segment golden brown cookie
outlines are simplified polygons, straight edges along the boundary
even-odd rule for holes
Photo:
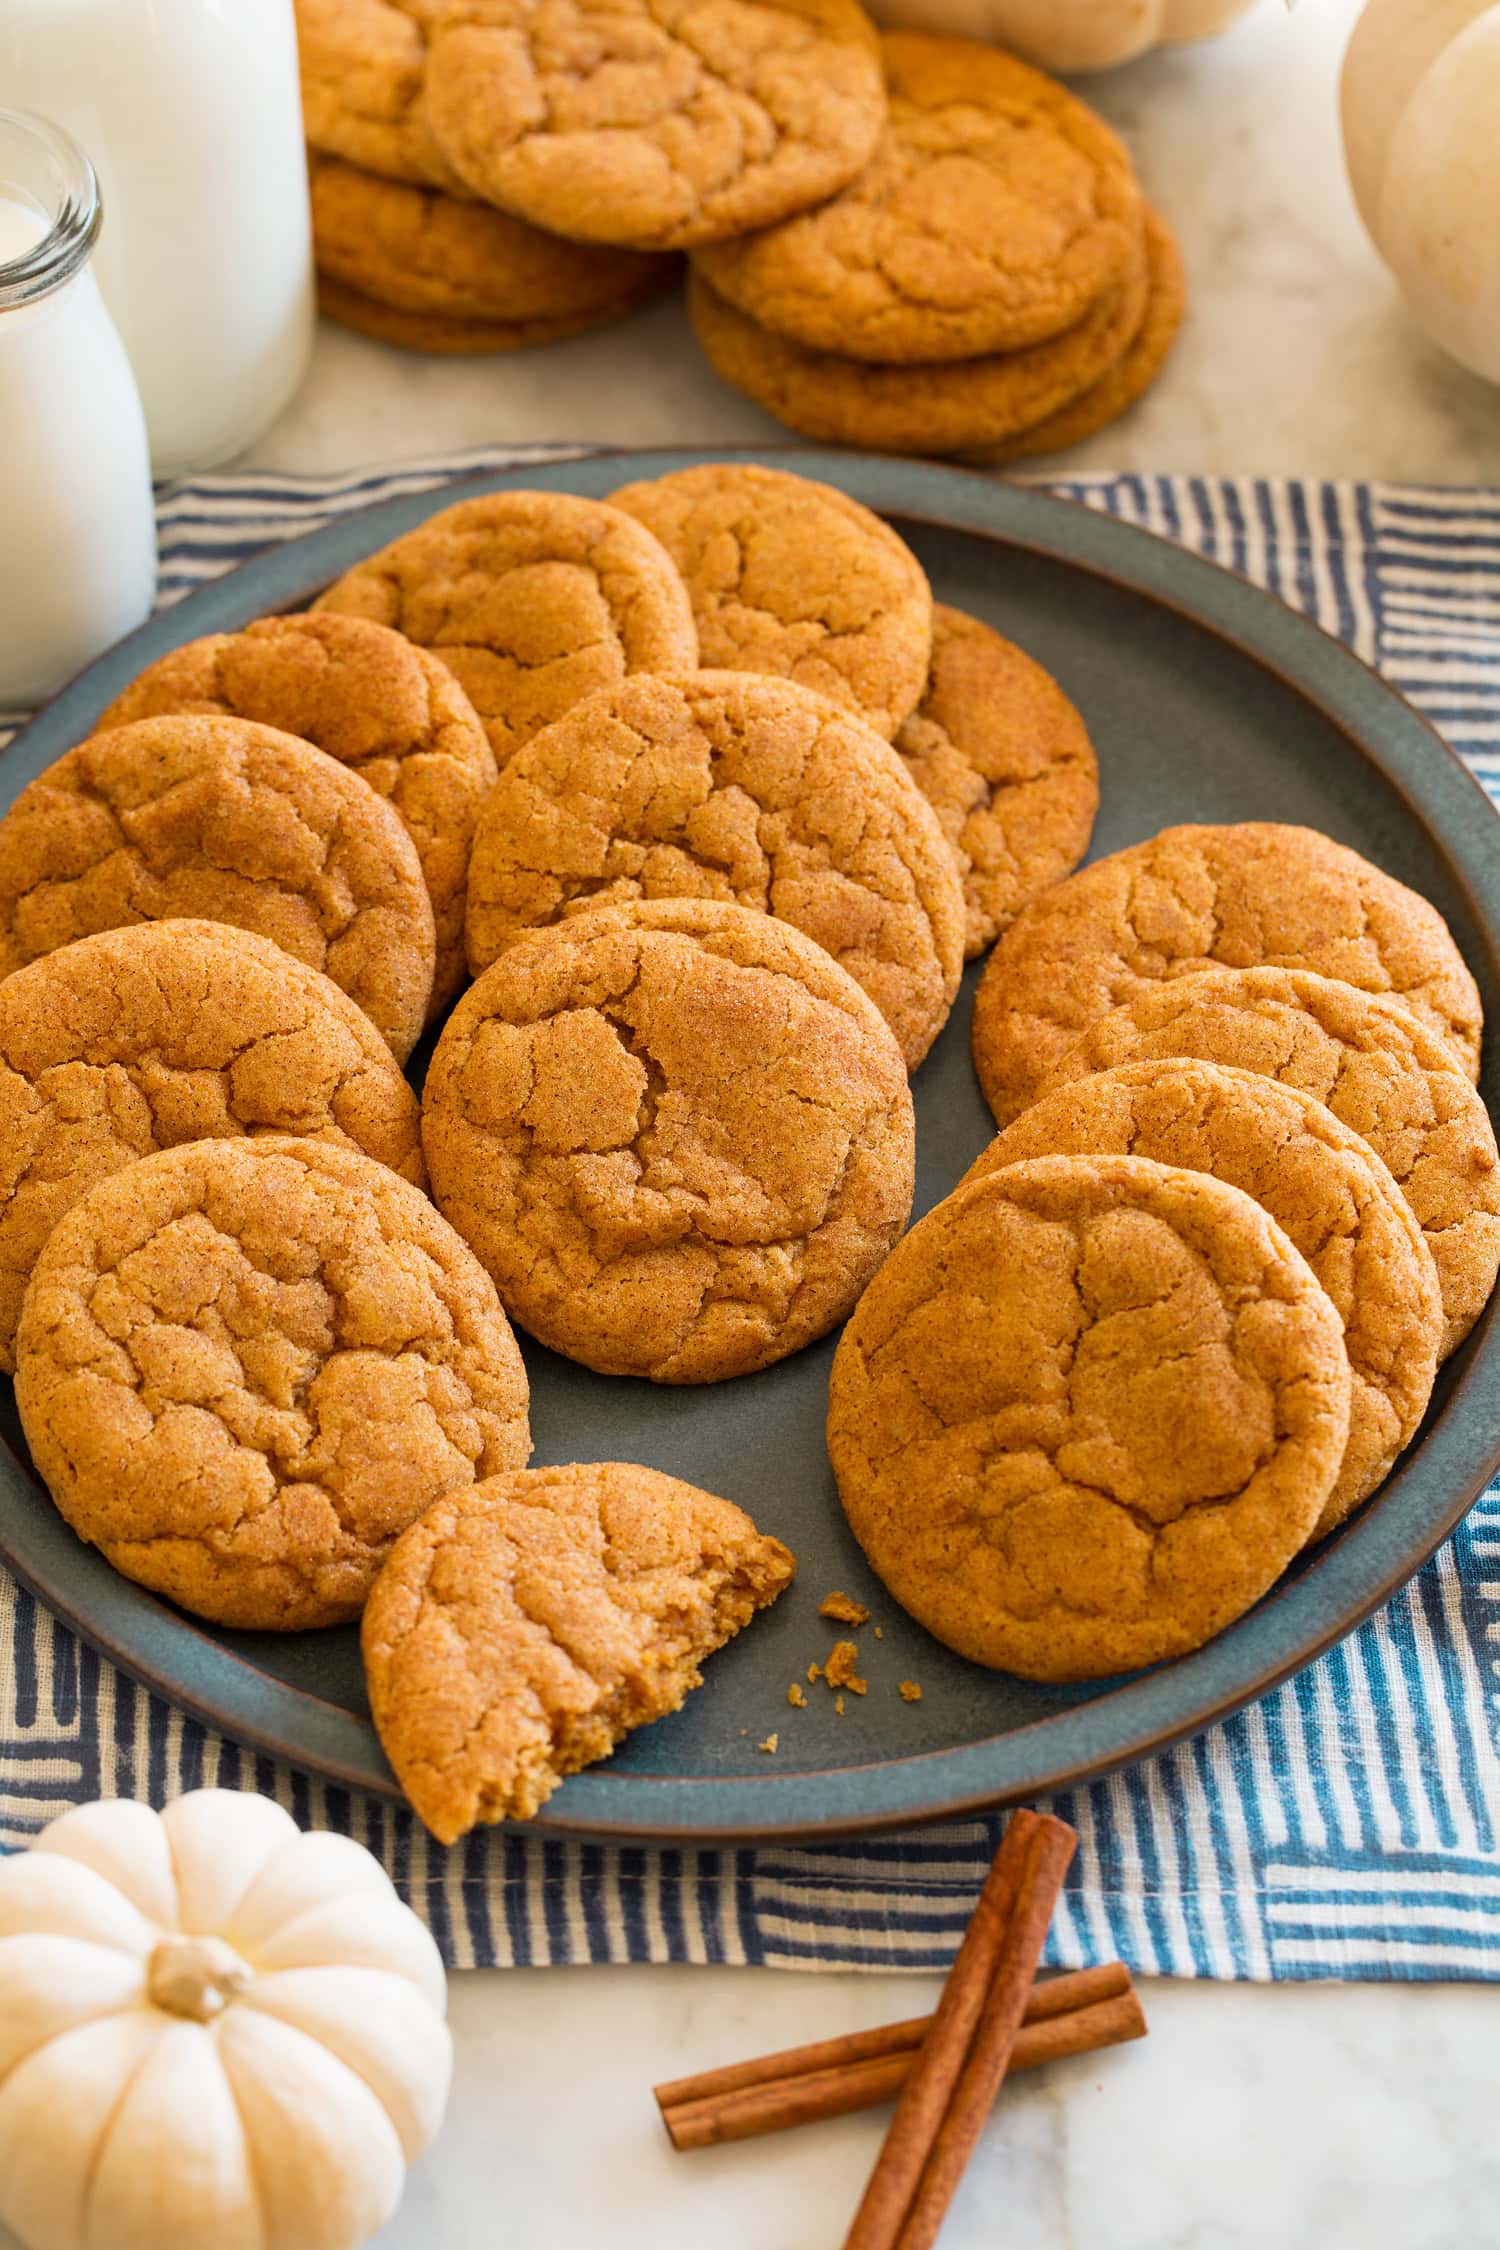
[[[1029,907],[998,941],[975,999],[973,1055],[986,1098],[1002,1126],[1030,1102],[1070,1046],[1100,1017],[1147,985],[1205,969],[1264,965],[1307,969],[1404,1000],[1449,1043],[1459,1066],[1477,1078],[1481,1015],[1477,988],[1442,918],[1427,901],[1324,834],[1285,823],[1251,822],[1218,826],[1180,825],[1089,865]]]
[[[402,1535],[371,1592],[361,1637],[373,1719],[401,1787],[428,1828],[447,1845],[480,1823],[532,1818],[566,1776],[610,1754],[625,1734],[678,1708],[703,1677],[699,1666],[785,1589],[795,1570],[791,1553],[734,1505],[669,1476],[634,1464],[592,1463],[514,1471],[445,1496]]]
[[[575,337],[629,316],[645,298],[633,297],[584,313],[552,321],[504,322],[407,311],[380,303],[321,274],[317,283],[318,308],[324,316],[347,329],[403,350],[450,356],[477,356],[535,348]]]
[[[415,846],[435,918],[437,957],[429,1018],[449,1002],[464,979],[463,924],[467,862],[480,806],[496,779],[496,765],[480,720],[453,675],[440,661],[389,629],[359,618],[294,614],[261,619],[240,633],[215,635],[184,644],[157,661],[128,685],[101,716],[99,730],[167,714],[226,715],[256,721],[308,741],[360,774],[392,806]]]
[[[98,733],[60,758],[24,789],[0,824],[0,975],[90,932],[158,919],[201,918],[253,930],[329,976],[368,1016],[402,1062],[421,1031],[432,987],[435,953],[434,917],[415,848],[392,807],[365,781],[310,744],[267,726],[231,717],[165,716]]]
[[[925,574],[909,548],[882,519],[836,488],[754,464],[710,463],[623,487],[610,500],[645,523],[672,556],[692,600],[703,666],[786,676],[859,712],[889,739],[922,695],[930,650],[932,602]]]
[[[303,120],[311,146],[384,176],[467,193],[428,131],[422,101],[429,27],[443,11],[447,0],[294,0],[299,52]]]
[[[1177,241],[1161,216],[1148,208],[1146,226],[1148,294],[1141,325],[1123,353],[1090,388],[1051,415],[986,452],[982,458],[994,465],[1059,452],[1081,443],[1121,417],[1155,381],[1173,345],[1186,308],[1186,277]]]
[[[438,1203],[491,1272],[511,1313],[546,1345],[601,1371],[673,1382],[710,1382],[765,1367],[810,1343],[843,1318],[907,1221],[914,1180],[912,1103],[900,1050],[872,1002],[822,949],[787,924],[730,904],[668,899],[579,916],[518,938],[459,1002],[439,1041],[424,1088],[423,1143]]]
[[[1338,1314],[1279,1226],[1238,1187],[1131,1156],[1051,1156],[999,1170],[940,1203],[906,1238],[869,1286],[840,1340],[830,1386],[828,1444],[848,1521],[888,1590],[929,1631],[969,1659],[1042,1681],[1096,1679],[1199,1647],[1254,1604],[1308,1539],[1331,1489],[1347,1438],[1349,1375]]]
[[[433,651],[452,668],[478,710],[499,763],[583,697],[635,671],[690,669],[697,663],[697,640],[689,599],[670,557],[644,526],[618,508],[567,493],[509,490],[451,505],[353,568],[320,597],[316,609],[373,618]]]
[[[359,1615],[376,1572],[399,1533],[446,1491],[524,1464],[530,1449],[525,1368],[492,1286],[468,1250],[416,1189],[367,1157],[317,1141],[270,1138],[199,1141],[153,1154],[96,1183],[63,1217],[42,1251],[26,1294],[17,1340],[16,1400],[33,1459],[69,1525],[127,1576],[217,1624],[287,1631],[344,1622]]]
[[[1089,1073],[1136,1060],[1188,1056],[1254,1071],[1311,1094],[1370,1145],[1391,1171],[1427,1238],[1441,1286],[1445,1316],[1442,1357],[1464,1340],[1487,1302],[1500,1267],[1500,1158],[1488,1113],[1446,1042],[1404,1004],[1304,970],[1262,967],[1208,972],[1139,988],[1125,1004],[1100,1018],[1063,1054],[1042,1092],[1047,1093]]]
[[[1350,1430],[1343,1461],[1313,1536],[1331,1531],[1378,1487],[1418,1428],[1430,1397],[1443,1329],[1442,1301],[1431,1253],[1400,1189],[1374,1150],[1311,1095],[1252,1073],[1198,1060],[1151,1060],[1129,1064],[1063,1085],[1022,1113],[985,1149],[964,1182],[1039,1156],[1133,1155],[1189,1171],[1203,1171],[1246,1191],[1271,1214],[1309,1264],[1341,1318],[1351,1371]]]
[[[960,870],[966,911],[966,955],[974,959],[1037,896],[1070,873],[1086,852],[1098,803],[1097,763],[1084,720],[1048,672],[986,624],[946,605],[934,606],[930,672],[922,701],[895,738],[895,746],[933,807]]]
[[[424,1187],[417,1101],[372,1023],[337,986],[269,941],[219,922],[178,920],[146,923],[78,939],[0,981],[0,1368],[12,1369],[15,1330],[26,1280],[53,1225],[95,1181],[154,1150],[193,1140],[279,1132],[354,1147]]]
[[[445,157],[475,193],[539,226],[572,238],[659,250],[680,248],[769,224],[836,191],[861,168],[877,142],[886,111],[878,43],[856,0],[448,0],[430,37],[422,112]]]
[[[1111,128],[1060,84],[999,49],[968,41],[900,33],[881,38],[890,114],[871,162],[836,195],[773,226],[700,249],[695,262],[716,293],[763,327],[811,348],[870,362],[942,362],[1013,350],[1061,334],[1126,278],[1140,257],[1143,203],[1128,152]]]
[[[643,897],[719,899],[778,916],[821,945],[876,1002],[913,1070],[926,1054],[951,1009],[962,973],[964,908],[955,865],[936,818],[892,748],[859,718],[791,681],[724,670],[672,676],[637,675],[581,704],[512,757],[484,809],[470,860],[468,926],[469,965],[477,976],[521,932],[582,910]]]
[[[1124,282],[1103,295],[1075,325],[1058,336],[1014,351],[961,360],[883,366],[805,347],[763,328],[715,293],[699,271],[689,273],[688,304],[698,341],[720,378],[804,436],[873,450],[941,455],[989,448],[1057,411],[1093,385],[1125,350],[1142,323],[1146,298],[1144,253]]]

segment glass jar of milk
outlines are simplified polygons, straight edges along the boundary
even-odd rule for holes
[[[97,264],[98,283],[128,350],[145,408],[155,475],[163,479],[220,462],[249,445],[286,405],[305,372],[315,323],[311,239],[292,0],[0,0],[0,100],[54,118],[76,137],[96,168],[109,218]]]
[[[98,186],[90,164],[67,135],[38,117],[0,109],[0,710],[19,711],[44,700],[103,649],[144,620],[152,603],[157,565],[146,426],[128,359],[99,293],[90,264],[102,217]]]

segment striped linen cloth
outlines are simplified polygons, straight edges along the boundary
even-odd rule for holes
[[[1060,1966],[1121,1955],[1137,1972],[1220,1978],[1500,1979],[1500,1693],[1500,1484],[1430,1565],[1362,1630],[1268,1699],[1174,1751],[1055,1802],[1082,1840],[1047,1953]],[[302,1821],[349,1829],[380,1857],[455,1966],[673,1960],[808,1968],[931,1969],[950,1960],[996,1838],[991,1820],[842,1845],[711,1850],[616,1848],[484,1833],[444,1852],[403,1812],[280,1768],[213,1735],[117,1674],[0,1573],[0,1847],[20,1846],[65,1805],[112,1792],[153,1800],[208,1782],[273,1793]],[[1340,635],[1422,706],[1500,802],[1500,491],[1133,476],[1079,478],[1053,488],[1176,539],[1261,581]],[[397,492],[434,488],[464,471],[566,450],[471,454],[388,474],[312,480],[264,476],[213,477],[169,491],[161,503],[162,601],[170,602],[267,545]]]

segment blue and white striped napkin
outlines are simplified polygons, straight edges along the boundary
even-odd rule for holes
[[[1139,1972],[1222,1978],[1500,1978],[1500,1693],[1500,1484],[1426,1569],[1350,1640],[1260,1704],[1167,1754],[1055,1802],[1082,1841],[1047,1957],[1064,1966],[1120,1955]],[[841,1846],[645,1850],[482,1834],[445,1853],[405,1813],[282,1769],[224,1741],[133,1685],[56,1624],[0,1572],[0,1847],[21,1845],[66,1804],[113,1792],[154,1800],[209,1781],[273,1793],[301,1820],[349,1829],[380,1856],[454,1965],[682,1960],[798,1967],[932,1968],[950,1959],[995,1842],[989,1820]],[[1441,728],[1500,802],[1500,492],[1232,479],[1086,477],[1054,487],[1236,567],[1316,617],[1398,684]],[[311,480],[263,476],[212,477],[168,492],[160,506],[164,603],[270,545],[372,501],[565,448],[464,455],[387,475]]]

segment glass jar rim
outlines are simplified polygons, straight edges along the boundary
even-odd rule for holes
[[[26,110],[0,108],[0,196],[9,184],[21,188],[22,181],[6,182],[7,144],[32,157],[47,180],[46,195],[35,194],[29,186],[22,188],[29,200],[40,203],[48,225],[41,239],[14,259],[0,262],[0,312],[32,304],[67,284],[87,263],[102,224],[103,208],[97,176],[86,154],[67,132],[47,118]]]

